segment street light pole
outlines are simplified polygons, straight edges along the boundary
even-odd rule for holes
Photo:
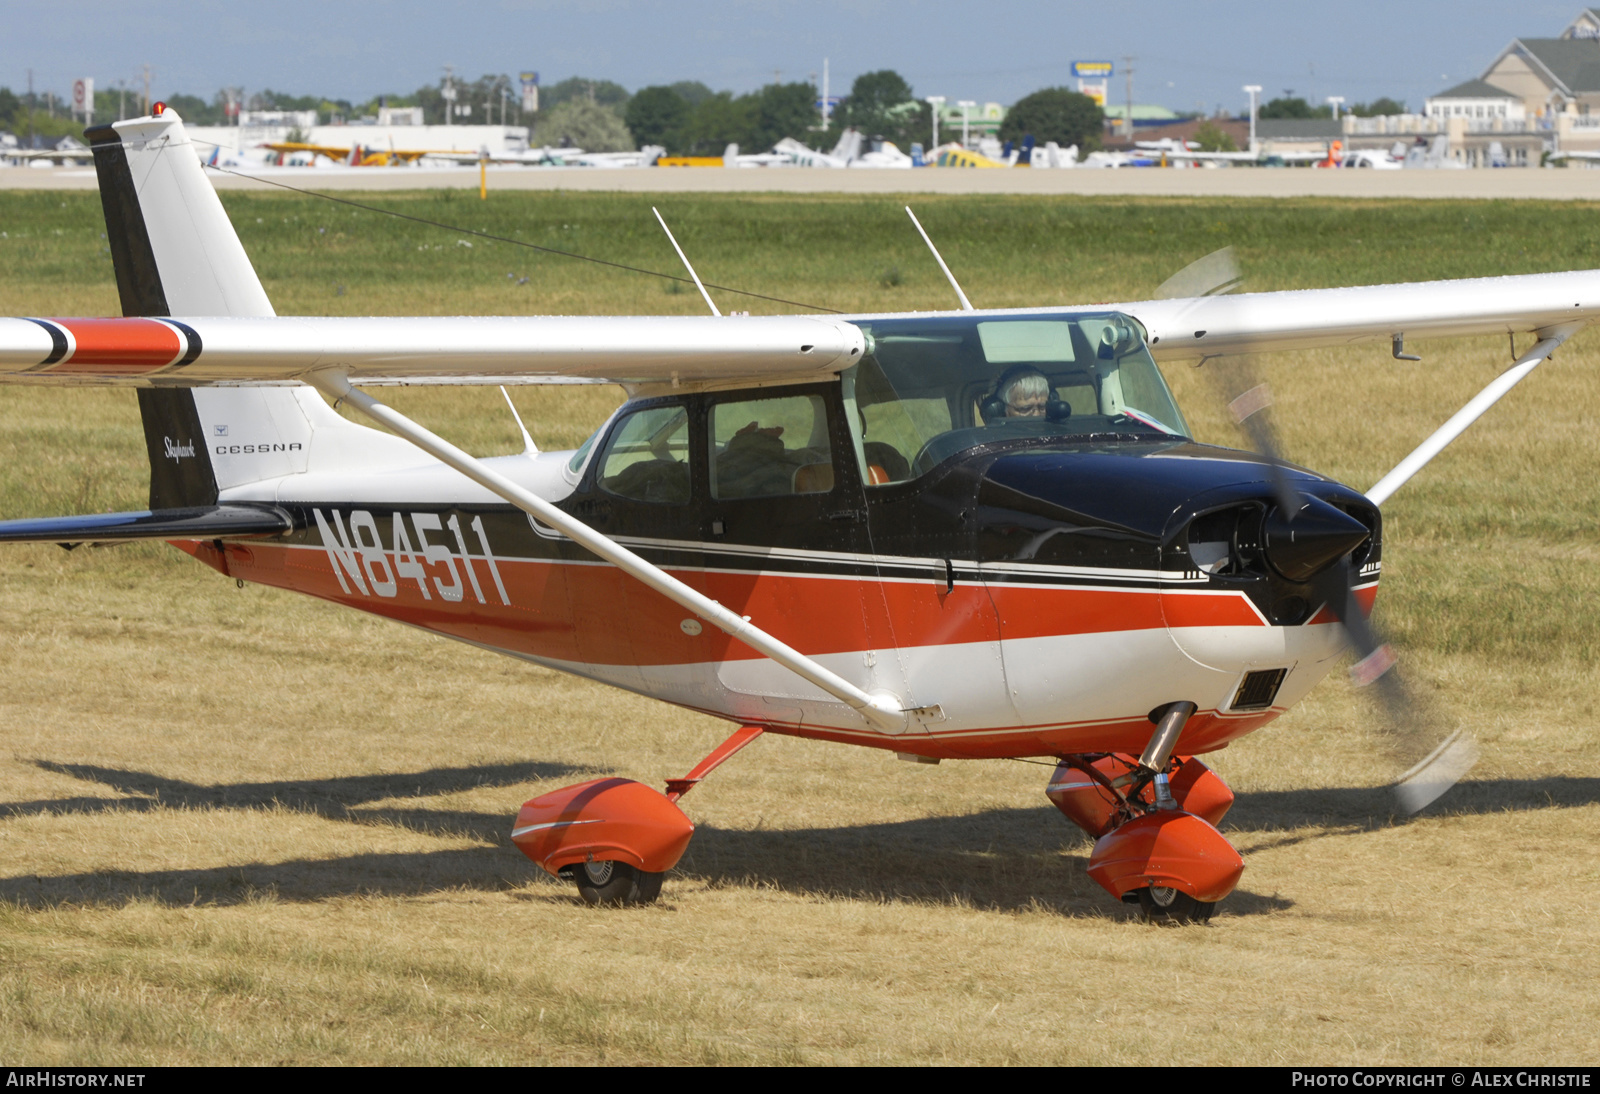
[[[1124,63],[1125,87],[1126,94],[1125,99],[1126,108],[1125,123],[1125,135],[1131,140],[1133,136],[1133,121],[1132,110],[1133,106],[1132,91],[1132,77],[1134,73],[1132,62],[1136,59],[1132,56],[1124,56],[1122,59]]]
[[[1340,106],[1345,101],[1345,97],[1341,96],[1330,96],[1326,98],[1326,102],[1332,106],[1334,120],[1339,120],[1340,116]]]
[[[957,103],[963,110],[962,146],[965,149],[969,147],[969,136],[970,108],[976,105],[975,101],[962,100]]]
[[[946,100],[946,96],[928,96],[925,101],[931,105],[932,125],[931,143],[929,147],[929,155],[938,146],[939,140],[940,118],[940,111]]]
[[[1241,89],[1248,93],[1250,100],[1249,119],[1250,123],[1249,136],[1249,150],[1253,153],[1257,153],[1257,142],[1256,129],[1258,96],[1262,90],[1262,85],[1246,85]]]

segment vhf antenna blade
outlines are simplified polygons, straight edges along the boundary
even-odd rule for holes
[[[909,206],[905,206],[905,210],[919,233],[932,253],[957,296],[964,310],[969,311],[975,310],[973,306],[961,288],[937,249]]]
[[[714,316],[718,316],[722,314],[715,304],[692,266],[656,207],[651,208],[657,219]]]
[[[539,451],[524,424],[504,385],[500,385],[500,391],[512,413],[525,444],[524,455],[535,455]]]

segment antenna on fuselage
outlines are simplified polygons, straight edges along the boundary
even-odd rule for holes
[[[525,426],[504,385],[500,385],[500,390],[512,413],[524,441],[525,446],[523,454],[529,456],[537,455],[539,450]]]
[[[715,304],[692,266],[656,207],[651,208],[656,217],[711,311],[717,317],[722,314]]]
[[[933,255],[957,296],[964,310],[969,311],[975,310],[973,306],[961,288],[937,249],[909,206],[905,206],[905,210],[916,228]]]

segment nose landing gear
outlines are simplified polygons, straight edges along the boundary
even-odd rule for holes
[[[1243,860],[1216,828],[1233,801],[1232,791],[1197,758],[1172,756],[1183,727],[1196,706],[1178,702],[1165,708],[1148,747],[1138,759],[1120,754],[1064,755],[1045,793],[1064,815],[1097,839],[1088,865],[1088,875],[1120,901],[1139,904],[1148,920],[1179,924],[1209,921],[1217,902],[1234,889],[1243,871]]]

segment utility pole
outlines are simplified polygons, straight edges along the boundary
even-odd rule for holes
[[[143,65],[144,98],[143,103],[143,114],[147,116],[150,112],[151,104],[151,93],[152,71],[151,65],[147,63]]]
[[[28,129],[27,133],[28,139],[28,148],[33,146],[33,115],[35,100],[33,85],[33,71],[30,67],[27,71],[28,75]]]
[[[1246,85],[1241,89],[1248,93],[1250,101],[1249,114],[1249,151],[1256,154],[1257,148],[1256,130],[1258,97],[1262,89],[1262,85]]]
[[[1126,113],[1124,121],[1125,125],[1125,134],[1131,141],[1133,134],[1133,120],[1132,111],[1133,107],[1132,84],[1132,78],[1134,71],[1132,64],[1134,57],[1125,55],[1122,59],[1124,64]]]
[[[445,124],[448,128],[453,123],[452,118],[456,93],[453,81],[453,65],[444,65],[444,69],[446,73],[445,84],[441,91],[441,97],[445,105]]]

